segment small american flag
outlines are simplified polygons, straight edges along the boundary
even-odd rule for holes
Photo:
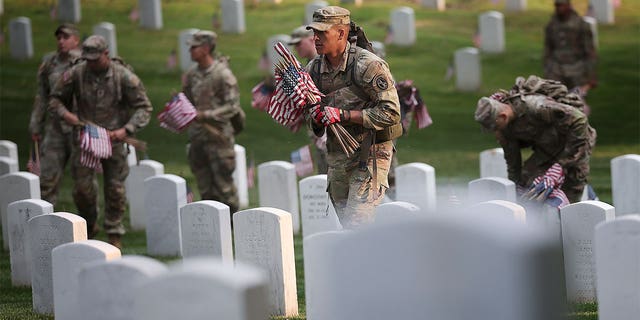
[[[297,176],[300,177],[306,176],[313,173],[314,168],[310,150],[309,145],[306,145],[292,152],[291,153],[291,161],[294,165]]]
[[[263,111],[267,111],[269,104],[271,98],[273,94],[273,90],[267,87],[264,81],[262,81],[255,86],[252,90],[252,100],[251,104],[253,108]]]
[[[171,101],[166,104],[164,109],[157,117],[160,122],[160,126],[172,132],[179,133],[195,119],[197,112],[194,107],[184,94],[182,92],[173,97]]]
[[[250,163],[247,169],[247,187],[251,189],[254,188],[255,184],[255,162],[253,158],[251,158],[250,161]]]
[[[188,203],[192,203],[194,200],[194,194],[192,190],[189,186],[190,185],[186,184],[186,202]]]
[[[80,161],[83,166],[94,169],[101,169],[101,159],[105,159],[111,157],[112,153],[112,148],[110,139],[107,130],[98,126],[90,124],[86,124],[81,131],[80,138],[80,146],[81,148]]]
[[[137,7],[133,7],[128,17],[131,22],[136,22],[139,18],[139,11]]]
[[[167,58],[167,60],[166,65],[168,70],[173,70],[176,68],[177,62],[177,60],[176,49],[172,50]]]
[[[322,96],[309,75],[289,50],[280,41],[273,47],[283,58],[277,66],[275,75],[276,87],[274,94],[271,99],[269,105],[268,114],[279,123],[285,126],[290,127],[300,120],[303,115],[305,105],[307,105],[307,101],[315,102],[320,100]]]
[[[41,172],[40,166],[40,162],[38,154],[38,145],[36,140],[35,145],[31,148],[30,157],[28,161],[26,166],[28,171],[36,175],[40,176]]]
[[[395,85],[397,89],[402,109],[402,113],[403,117],[406,113],[413,112],[413,115],[419,129],[425,128],[433,123],[432,119],[429,114],[426,106],[419,92],[418,88],[414,86],[412,80],[404,80]],[[405,118],[403,120],[403,126],[408,129],[410,127],[411,119],[409,118]]]

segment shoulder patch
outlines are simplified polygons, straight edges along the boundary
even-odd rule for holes
[[[389,84],[384,75],[378,75],[373,81],[376,87],[383,91],[388,89],[389,85]]]

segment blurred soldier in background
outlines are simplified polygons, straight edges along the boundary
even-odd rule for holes
[[[568,89],[577,91],[584,96],[592,88],[597,86],[596,68],[597,56],[593,41],[592,31],[588,23],[583,20],[572,7],[570,0],[555,0],[555,12],[545,29],[544,55],[543,59],[544,67],[544,78],[561,81]]]
[[[339,122],[360,145],[358,151],[350,155],[344,153],[337,138],[332,131],[327,131],[328,169],[328,191],[332,202],[343,227],[351,229],[373,222],[375,208],[382,200],[388,187],[387,177],[394,149],[393,140],[403,134],[400,122],[400,107],[397,94],[390,71],[386,62],[371,52],[357,46],[357,42],[366,42],[370,50],[370,44],[364,35],[353,38],[350,37],[351,24],[350,11],[333,5],[316,10],[313,15],[313,22],[306,28],[313,29],[316,49],[320,55],[310,62],[307,69],[317,87],[325,96],[319,105],[312,108],[308,114],[311,127],[317,136],[323,135],[327,126]]]
[[[111,157],[100,160],[104,176],[104,184],[105,214],[103,226],[112,245],[121,248],[121,237],[125,232],[122,220],[126,207],[125,187],[124,183],[129,171],[127,160],[127,150],[122,141],[147,125],[152,111],[152,106],[141,81],[120,59],[110,59],[106,40],[101,36],[92,35],[82,43],[82,61],[63,73],[50,95],[49,110],[71,125],[78,125],[84,123],[92,123],[107,130],[112,146]],[[97,225],[98,207],[96,169],[85,167],[81,162],[79,142],[75,141],[72,156],[72,176],[74,180],[73,197],[80,215],[86,219],[89,239],[95,237],[99,229]],[[70,111],[71,103],[75,99],[77,106],[77,113]]]
[[[37,82],[38,89],[30,118],[29,131],[34,142],[42,142],[40,146],[40,180],[41,198],[55,206],[59,188],[65,167],[71,155],[73,140],[72,127],[56,114],[47,115],[47,107],[51,91],[59,78],[80,56],[79,42],[79,30],[72,24],[65,23],[57,27],[54,33],[57,43],[57,51],[44,56],[38,71]],[[75,113],[75,101],[71,100],[69,106]]]
[[[190,145],[188,155],[190,167],[196,179],[202,200],[214,200],[224,203],[230,207],[231,215],[239,209],[239,199],[232,175],[235,169],[234,135],[238,134],[244,127],[245,121],[245,114],[240,105],[238,84],[236,78],[229,67],[227,57],[214,57],[213,53],[216,46],[217,35],[211,31],[197,31],[187,43],[190,47],[191,59],[198,64],[187,71],[184,77],[183,92],[197,110],[196,120],[189,128]]]

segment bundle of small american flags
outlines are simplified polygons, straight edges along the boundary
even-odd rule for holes
[[[304,106],[314,104],[320,101],[322,95],[313,82],[309,74],[303,69],[301,65],[289,50],[281,42],[277,42],[274,47],[276,51],[282,58],[276,65],[275,71],[276,87],[273,95],[271,98],[267,112],[274,120],[284,126],[289,127],[301,121],[304,113]]]
[[[171,101],[166,104],[164,109],[157,117],[160,122],[160,126],[175,133],[179,133],[195,119],[197,112],[195,108],[185,95],[182,92],[173,97]]]
[[[111,157],[112,151],[111,141],[109,137],[108,131],[104,128],[91,124],[85,124],[80,133],[80,146],[81,150],[80,159],[80,164],[88,168],[97,169],[101,169],[101,159],[105,159]]]
[[[278,54],[282,57],[279,62],[275,64],[275,73],[276,87],[268,107],[267,112],[275,121],[295,132],[299,129],[303,122],[305,109],[320,102],[323,95],[317,88],[307,71],[302,66],[291,52],[281,42],[277,42],[274,48]],[[350,155],[354,153],[360,144],[338,123],[334,123],[328,127],[337,139],[344,153]]]
[[[561,189],[565,179],[563,169],[560,164],[555,163],[542,175],[535,178],[529,190],[521,196],[525,199],[533,201],[543,202],[553,207],[562,208],[570,203],[566,195]]]

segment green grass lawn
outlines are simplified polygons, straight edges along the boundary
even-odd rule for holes
[[[488,0],[448,0],[446,12],[423,9],[414,2],[373,0],[358,8],[348,4],[353,20],[363,26],[370,40],[383,40],[391,9],[400,6],[414,7],[418,41],[414,46],[406,48],[387,46],[387,59],[396,80],[413,79],[426,102],[435,124],[424,130],[413,129],[397,143],[400,163],[423,162],[435,166],[438,184],[457,183],[463,184],[479,176],[478,155],[480,151],[498,146],[492,136],[483,133],[473,119],[476,101],[499,88],[509,88],[517,76],[541,75],[543,29],[552,11],[551,1],[529,0],[527,12],[513,13],[503,11],[504,1],[493,4]],[[592,158],[591,182],[602,201],[611,203],[610,159],[628,153],[640,154],[640,2],[623,0],[616,12],[616,24],[599,26],[599,86],[589,94],[588,101],[592,108],[590,122],[598,132],[598,142]],[[212,29],[212,16],[219,11],[219,1],[194,0],[190,1],[166,0],[162,2],[164,26],[160,31],[143,30],[127,18],[136,1],[114,0],[84,0],[82,4],[82,20],[78,28],[88,36],[95,24],[106,21],[116,24],[119,55],[132,65],[144,83],[154,107],[154,116],[160,111],[172,92],[181,88],[181,72],[166,70],[166,58],[176,48],[179,31],[189,28]],[[267,39],[274,34],[287,34],[302,22],[306,0],[286,0],[280,5],[248,2],[245,8],[247,32],[241,35],[220,34],[217,50],[231,57],[231,67],[240,82],[242,108],[247,112],[247,126],[236,142],[246,147],[248,158],[257,164],[272,160],[289,160],[290,152],[309,142],[304,132],[292,133],[273,122],[266,114],[250,108],[251,88],[265,76],[257,67]],[[54,0],[4,0],[4,14],[0,18],[5,41],[0,47],[0,138],[14,141],[19,145],[20,167],[24,170],[29,148],[28,121],[36,88],[35,75],[42,55],[55,49],[53,31],[59,23],[50,19],[49,9]],[[455,50],[472,45],[472,36],[476,30],[478,13],[497,9],[505,14],[506,54],[482,55],[483,86],[477,92],[463,93],[456,91],[454,80],[443,80]],[[187,165],[185,151],[186,135],[177,135],[160,128],[155,118],[137,137],[149,143],[148,157],[164,164],[166,173],[182,175],[195,190],[195,181]],[[30,289],[11,288],[8,253],[2,251],[0,258],[0,319],[49,319],[32,313]],[[12,60],[9,55],[8,22],[19,15],[31,18],[35,57],[25,61]],[[301,239],[295,237],[300,319],[304,319],[304,286]],[[123,254],[146,254],[144,232],[129,232],[125,237]],[[56,211],[76,211],[71,199],[71,181],[66,175]],[[573,306],[571,319],[597,319],[597,306],[588,304]],[[573,0],[578,13],[585,13],[588,0]],[[250,205],[257,206],[257,191],[250,191]]]

